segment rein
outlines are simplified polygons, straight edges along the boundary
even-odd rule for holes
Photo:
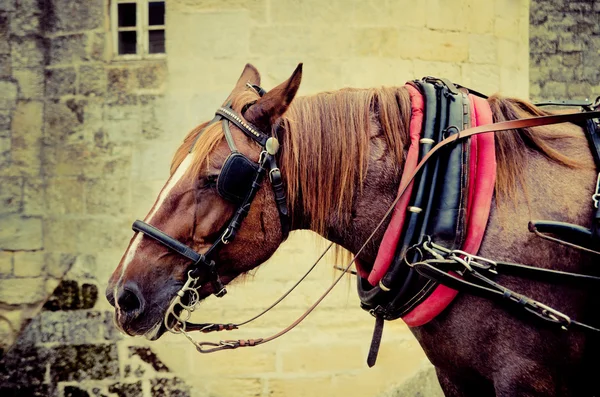
[[[396,197],[369,236],[342,272],[316,301],[297,319],[286,328],[270,336],[254,339],[224,340],[217,342],[200,342],[193,340],[188,331],[210,332],[235,329],[261,316],[280,302],[304,279],[306,275],[278,300],[263,312],[247,321],[237,324],[218,324],[214,323],[198,324],[186,323],[199,301],[197,290],[198,274],[193,272],[198,266],[188,272],[188,279],[170,305],[165,315],[164,323],[168,330],[174,333],[181,333],[192,342],[200,353],[207,353],[263,344],[284,335],[303,321],[321,302],[341,280],[390,215],[410,184],[429,160],[443,149],[474,135],[485,133],[520,129],[569,122],[574,123],[600,117],[600,110],[590,112],[559,115],[541,116],[480,126],[463,130],[453,126],[448,127],[446,132],[455,131],[459,132],[445,138],[435,146],[424,156],[410,175]],[[477,286],[472,291],[495,296],[499,294],[522,305],[528,310],[547,320],[554,322],[565,328],[572,323],[593,331],[600,330],[572,320],[565,315],[536,301],[529,300],[522,304],[524,297],[512,292],[475,272],[475,277],[492,287],[488,288]],[[206,259],[213,249],[222,239],[218,240],[209,250],[206,255],[199,254],[189,247],[158,230],[140,221],[136,221],[133,229],[151,237],[198,264],[214,269],[214,262]],[[264,175],[267,159],[274,160],[273,154],[261,157],[259,167],[250,192],[238,212],[244,215],[239,217],[235,216],[229,224],[240,223],[248,212],[252,200]],[[447,255],[452,254],[450,263],[461,262],[468,271],[471,264],[478,263],[475,259],[490,264],[488,271],[493,272],[497,268],[509,269],[514,268],[513,264],[491,261],[471,255],[468,261],[460,257],[465,253],[453,251],[447,252],[438,250]],[[441,278],[451,277],[450,282],[457,284],[456,279],[463,283],[472,284],[445,273],[439,275],[439,269],[431,266],[433,262],[422,261],[411,264],[417,271],[432,275],[436,274]],[[449,261],[438,252],[436,258],[438,264],[446,265]],[[563,275],[567,272],[561,272],[538,269],[552,276]],[[591,276],[577,275],[581,280],[596,281],[600,280]],[[331,243],[323,254],[319,257],[309,270],[313,269],[331,246]],[[176,314],[177,306],[187,314],[183,317]],[[434,252],[435,245],[421,248]],[[181,302],[187,293],[191,296],[187,302]],[[532,267],[516,265],[531,271]],[[170,325],[171,315],[175,319],[175,323]],[[226,229],[222,237],[228,233]]]

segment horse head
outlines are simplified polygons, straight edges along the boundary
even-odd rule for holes
[[[190,132],[175,154],[171,167],[171,174],[143,223],[139,222],[191,249],[205,262],[194,264],[185,256],[145,233],[135,233],[118,266],[111,276],[106,293],[107,299],[115,308],[116,325],[129,335],[144,335],[152,340],[161,336],[169,326],[168,321],[163,321],[171,303],[181,291],[191,271],[194,272],[195,299],[202,299],[213,293],[220,293],[216,289],[265,262],[276,250],[288,234],[280,213],[285,210],[286,202],[272,188],[271,178],[262,174],[270,173],[267,158],[276,163],[277,141],[264,142],[253,136],[270,137],[277,128],[277,122],[286,111],[298,90],[302,73],[302,65],[298,66],[290,78],[264,95],[260,86],[260,75],[252,65],[247,64],[235,87],[213,121],[202,124]],[[245,197],[252,189],[252,198]],[[228,244],[235,234],[235,243]]]

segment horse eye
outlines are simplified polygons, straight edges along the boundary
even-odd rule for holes
[[[203,189],[213,188],[216,187],[216,186],[218,175],[208,175],[208,176],[201,178],[200,188]]]

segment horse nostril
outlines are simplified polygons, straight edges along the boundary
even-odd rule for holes
[[[125,313],[129,313],[140,312],[142,308],[143,304],[143,299],[136,288],[132,288],[132,286],[127,286],[120,291],[117,301],[118,307]]]

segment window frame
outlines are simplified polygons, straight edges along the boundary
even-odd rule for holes
[[[115,60],[130,60],[153,59],[164,59],[166,56],[166,0],[162,0],[165,5],[165,24],[161,25],[149,25],[148,21],[149,15],[149,3],[159,1],[157,0],[111,0],[110,13],[112,40],[113,51],[111,56]],[[132,27],[118,27],[118,4],[131,3],[136,4],[136,25]],[[119,54],[119,32],[124,31],[136,31],[136,54]],[[149,32],[153,30],[163,30],[165,33],[165,53],[149,53]]]

